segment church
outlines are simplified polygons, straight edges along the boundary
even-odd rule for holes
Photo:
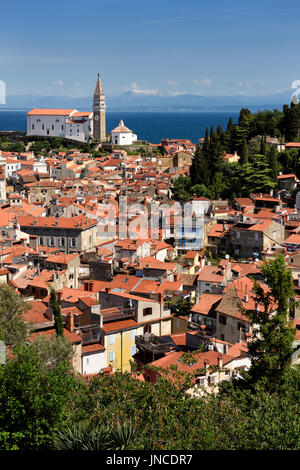
[[[33,109],[27,113],[27,136],[60,137],[75,140],[81,142],[88,142],[92,140],[98,143],[106,142],[106,108],[105,97],[99,73],[98,75],[93,100],[93,112],[81,112],[75,109],[41,109],[37,108]]]

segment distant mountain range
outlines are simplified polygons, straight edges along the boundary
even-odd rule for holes
[[[107,96],[107,111],[139,111],[184,112],[201,111],[205,112],[214,111],[238,111],[242,107],[247,107],[253,112],[259,110],[276,108],[281,109],[284,104],[290,104],[291,98],[291,89],[283,93],[273,94],[261,96],[248,96],[242,95],[224,96],[203,96],[191,94],[165,95],[160,94],[152,95],[140,94],[132,91],[128,91],[118,96]],[[35,107],[44,108],[76,108],[79,110],[88,110],[92,109],[92,97],[78,97],[30,95],[11,95],[7,97],[5,105],[0,105],[0,109],[31,109]]]

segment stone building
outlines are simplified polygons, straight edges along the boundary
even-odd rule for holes
[[[61,218],[51,217],[19,216],[19,223],[21,231],[27,234],[38,236],[38,246],[47,246],[55,248],[64,253],[70,253],[91,251],[97,242],[97,221],[88,218],[84,216],[79,216],[71,218],[59,217]]]

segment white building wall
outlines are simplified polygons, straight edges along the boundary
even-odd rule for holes
[[[117,145],[132,145],[133,142],[137,140],[137,136],[135,134],[131,133],[116,133],[112,132],[111,136],[112,144]]]
[[[85,374],[94,374],[100,372],[100,370],[106,367],[107,367],[106,360],[106,355],[104,349],[103,351],[97,352],[93,354],[87,354],[82,356],[82,373]]]
[[[69,118],[69,116],[61,116],[53,115],[49,116],[43,115],[28,115],[27,118],[27,135],[32,135],[58,137],[65,137],[66,131],[66,122]]]

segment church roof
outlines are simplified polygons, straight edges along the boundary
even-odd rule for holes
[[[52,115],[57,116],[59,115],[64,116],[69,115],[75,111],[77,110],[75,109],[43,109],[35,108],[37,109],[33,109],[26,114],[29,115]]]
[[[132,133],[132,130],[131,130],[125,126],[123,121],[121,120],[119,124],[120,125],[116,127],[116,128],[111,131],[113,133]]]

